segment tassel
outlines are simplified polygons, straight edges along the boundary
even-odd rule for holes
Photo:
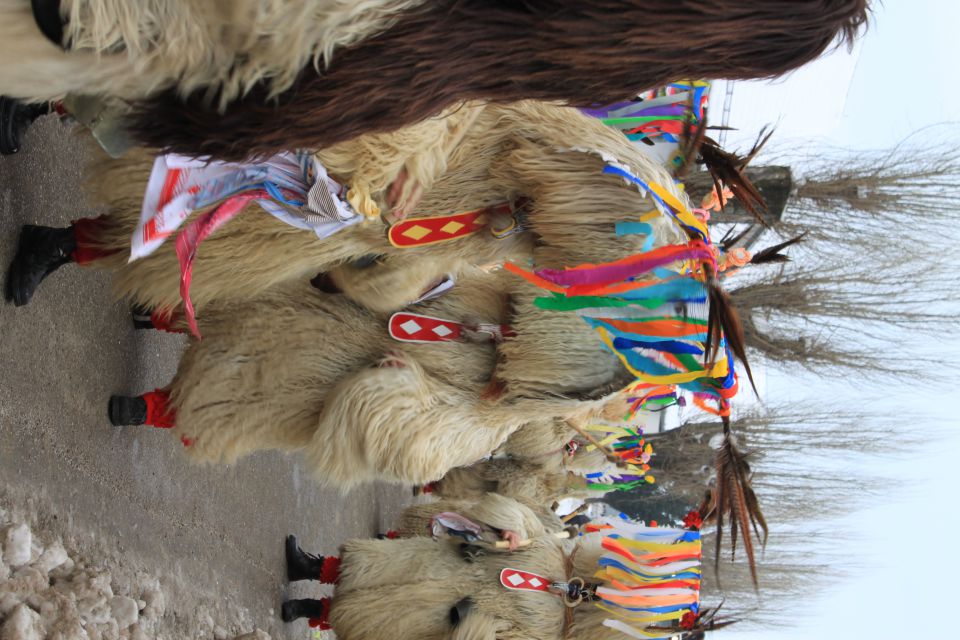
[[[346,195],[347,200],[354,210],[369,219],[380,217],[380,209],[369,193],[369,188],[360,185],[354,184],[348,191]]]

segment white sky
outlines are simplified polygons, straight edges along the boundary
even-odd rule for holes
[[[852,54],[843,48],[781,79],[770,82],[736,82],[730,124],[741,131],[728,133],[728,147],[741,140],[747,147],[763,124],[777,124],[776,145],[781,147],[791,144],[810,146],[818,139],[835,145],[852,148],[877,148],[891,146],[917,130],[936,123],[960,121],[960,89],[957,66],[960,61],[960,3],[955,0],[886,0],[882,6],[874,0],[875,9],[869,30],[858,42]],[[711,118],[717,123],[723,102],[725,83],[719,82],[712,89]]]
[[[780,603],[785,612],[802,613],[805,623],[792,629],[750,633],[732,627],[716,633],[718,640],[853,638],[960,637],[954,623],[956,583],[960,568],[955,548],[960,518],[956,505],[957,468],[960,458],[960,391],[947,398],[907,380],[892,393],[865,380],[852,381],[846,390],[824,384],[809,386],[769,371],[770,400],[803,392],[815,402],[819,395],[842,396],[849,407],[886,391],[889,397],[879,405],[903,416],[903,428],[931,434],[926,447],[893,460],[883,472],[889,479],[890,497],[850,514],[832,514],[827,504],[823,516],[836,528],[838,539],[849,531],[861,537],[857,544],[847,541],[850,564],[863,567],[858,573],[822,586],[807,602]],[[915,131],[945,122],[949,124],[926,130],[921,139],[960,138],[960,71],[960,0],[886,0],[882,7],[876,1],[871,27],[852,54],[843,49],[775,83],[736,83],[730,124],[742,130],[727,135],[728,148],[748,148],[763,124],[778,124],[772,148],[814,150],[825,145],[854,149],[889,148]],[[720,82],[712,90],[712,119],[718,123],[725,89]],[[941,348],[952,349],[953,361],[960,364],[960,350],[955,337]],[[898,343],[890,357],[909,357],[909,343]],[[812,555],[823,545],[842,544],[820,539],[809,541]],[[942,377],[956,377],[960,366],[952,366]],[[812,443],[798,443],[798,454]],[[917,419],[920,410],[931,417]]]

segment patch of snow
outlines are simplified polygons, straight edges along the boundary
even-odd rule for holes
[[[60,540],[48,546],[42,553],[35,564],[39,570],[47,574],[65,564],[70,559]]]
[[[0,627],[0,640],[43,640],[43,632],[40,615],[35,612],[24,604],[20,604],[13,610]]]
[[[167,598],[157,576],[141,572],[134,575],[116,575],[121,566],[115,557],[103,562],[110,570],[95,565],[69,552],[59,539],[43,547],[27,523],[7,523],[8,511],[0,510],[0,640],[172,640],[183,636],[183,620],[177,615],[167,616]],[[270,640],[270,636],[259,629],[235,636],[239,630],[253,627],[248,611],[234,607],[212,607],[202,603],[191,614],[192,637],[219,640]]]
[[[3,560],[5,564],[12,568],[16,568],[30,562],[31,556],[31,552],[32,538],[30,530],[25,524],[19,524],[21,525],[11,526],[6,529],[3,536]]]
[[[265,632],[259,629],[255,629],[254,631],[236,637],[232,640],[271,640],[271,637]]]
[[[109,600],[109,607],[113,618],[119,628],[123,630],[138,622],[139,616],[139,609],[135,600],[126,596],[115,596]]]

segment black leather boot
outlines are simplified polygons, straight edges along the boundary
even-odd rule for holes
[[[149,308],[139,305],[134,305],[131,309],[131,313],[134,329],[139,330],[150,330],[155,329],[152,318],[152,313]]]
[[[320,580],[324,557],[306,553],[299,547],[295,536],[289,534],[286,539],[285,548],[288,581],[311,580]]]
[[[0,155],[11,155],[17,153],[20,149],[27,131],[36,119],[50,112],[49,106],[45,104],[39,105],[26,104],[16,99],[0,95]]]
[[[42,280],[61,266],[73,261],[72,255],[76,248],[76,242],[73,227],[60,229],[42,226],[24,225],[20,234],[17,251],[8,271],[6,297],[17,306],[23,306],[29,302]]]
[[[299,618],[326,619],[326,601],[314,599],[298,599],[284,601],[281,608],[281,617],[284,622],[291,622]]]
[[[139,426],[146,424],[147,412],[147,403],[142,397],[138,396],[131,397],[114,395],[110,397],[108,405],[109,420],[113,426]]]

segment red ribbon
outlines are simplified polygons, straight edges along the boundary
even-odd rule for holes
[[[184,308],[184,314],[192,334],[197,338],[201,338],[196,321],[195,311],[189,294],[193,268],[199,245],[210,235],[240,212],[246,205],[255,200],[271,197],[266,190],[254,190],[229,198],[215,208],[201,215],[180,232],[176,240],[176,249],[181,271],[180,292]]]

